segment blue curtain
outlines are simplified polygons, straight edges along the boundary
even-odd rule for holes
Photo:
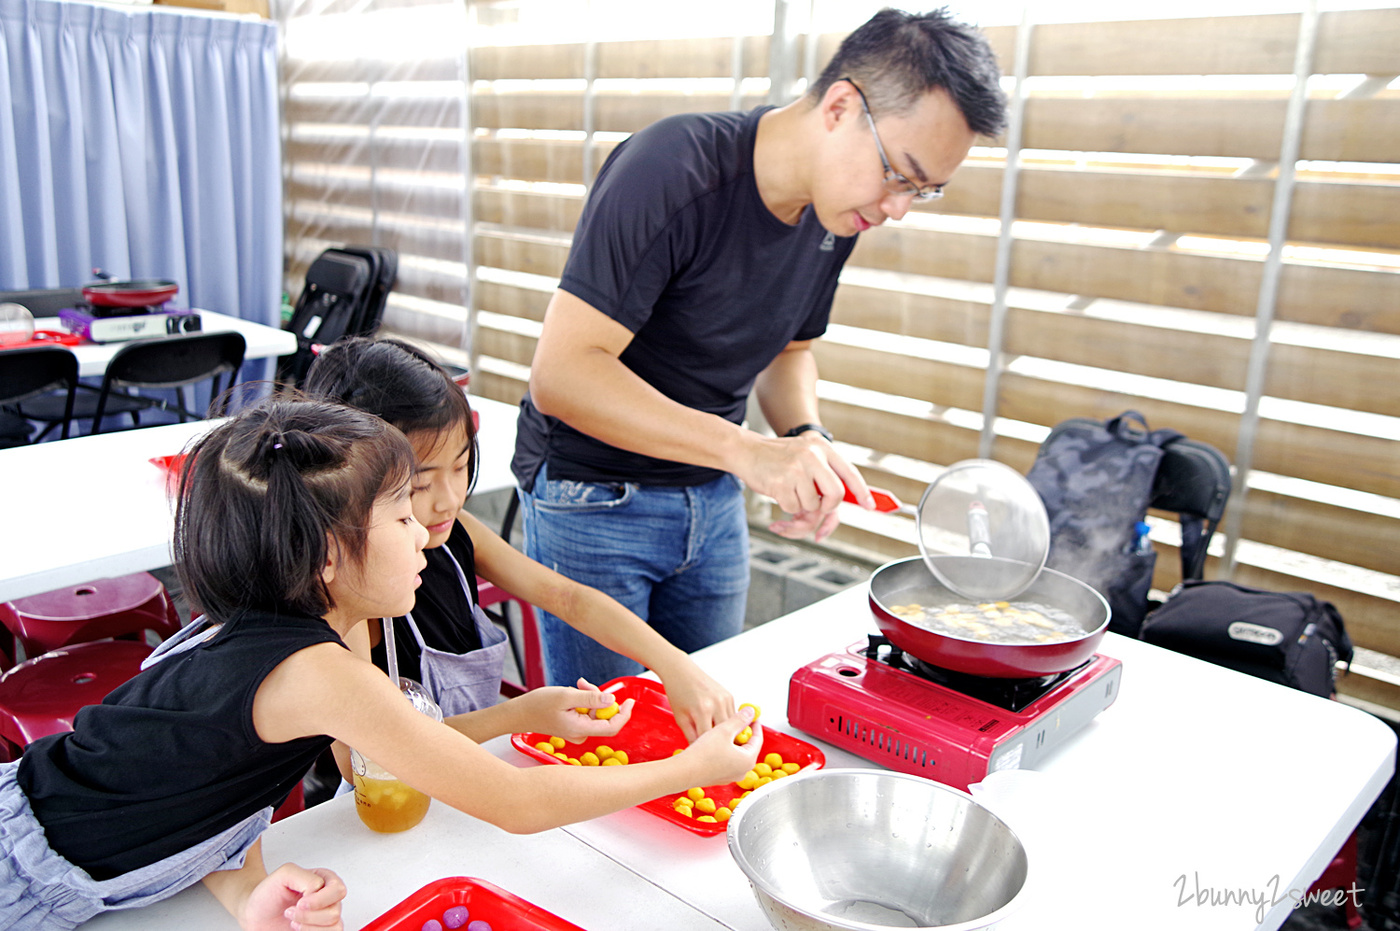
[[[118,8],[52,0],[0,0],[0,290],[75,286],[91,280],[96,267],[118,278],[171,278],[181,285],[176,304],[223,312],[275,326],[279,324],[282,260],[281,179],[276,26],[272,23],[166,8]]]

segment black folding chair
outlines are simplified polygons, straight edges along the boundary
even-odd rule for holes
[[[50,394],[61,406],[56,422],[61,424],[61,436],[67,439],[73,414],[75,389],[78,383],[78,362],[76,356],[68,349],[56,346],[41,346],[0,351],[0,405],[11,418],[22,423],[26,442],[30,431],[22,406],[23,402]]]
[[[246,346],[245,337],[235,332],[175,335],[131,342],[121,348],[107,366],[93,416],[92,434],[100,432],[102,419],[114,401],[174,412],[182,423],[189,419],[202,419],[222,413],[221,393],[223,376],[227,373],[229,387],[233,385],[243,362]],[[190,402],[185,398],[185,388],[212,378],[210,407],[202,413],[192,411]],[[173,404],[161,398],[123,392],[122,387],[145,389],[174,389],[179,400]]]

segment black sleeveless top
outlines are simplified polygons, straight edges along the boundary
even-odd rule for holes
[[[332,739],[320,735],[278,744],[263,743],[256,734],[252,714],[255,692],[272,669],[295,652],[323,642],[341,643],[339,636],[321,619],[302,615],[247,612],[229,621],[211,641],[165,658],[112,692],[101,704],[85,707],[74,717],[74,731],[42,738],[27,746],[16,776],[54,851],[101,881],[158,861],[207,840],[263,808],[281,804]]]
[[[412,613],[414,621],[429,647],[459,656],[482,648],[481,639],[473,619],[472,606],[478,602],[473,541],[463,525],[455,519],[449,537],[442,546],[422,551],[428,565],[420,574],[423,582],[418,589]],[[399,675],[421,682],[421,651],[404,617],[396,617],[394,621],[395,641]],[[381,669],[388,671],[383,639],[371,649],[372,661]],[[452,559],[446,553],[450,550],[466,577],[468,590],[463,589]]]

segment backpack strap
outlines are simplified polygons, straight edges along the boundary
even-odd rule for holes
[[[1175,441],[1184,438],[1184,434],[1171,428],[1149,429],[1144,415],[1134,410],[1128,410],[1116,417],[1107,420],[1104,424],[1104,429],[1114,437],[1133,443],[1145,443],[1162,448]]]

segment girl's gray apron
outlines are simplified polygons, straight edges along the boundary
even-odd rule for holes
[[[507,649],[506,634],[492,622],[478,605],[472,604],[472,616],[482,644],[482,648],[463,654],[450,653],[427,646],[411,612],[406,615],[406,621],[420,648],[420,664],[422,684],[442,709],[444,716],[459,714],[491,706],[498,702]],[[449,549],[444,548],[457,573],[463,594],[470,596],[471,589],[464,571]]]

